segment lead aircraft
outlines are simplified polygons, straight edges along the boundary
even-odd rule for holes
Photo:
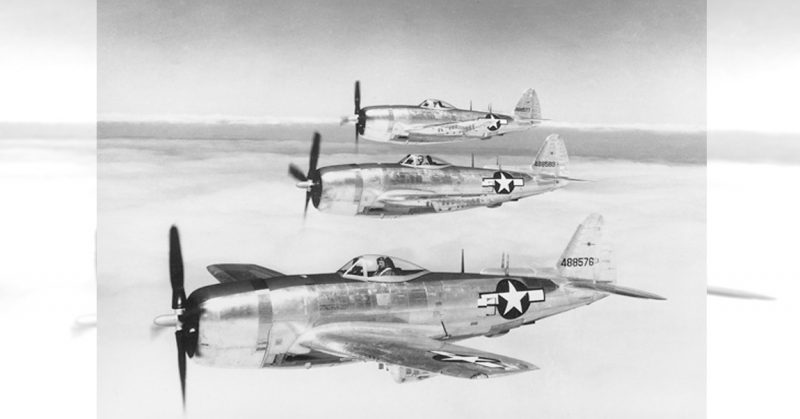
[[[516,105],[513,116],[493,113],[490,105],[488,112],[457,108],[449,103],[438,99],[426,99],[418,105],[386,105],[361,107],[360,81],[355,81],[354,115],[342,118],[342,124],[351,123],[355,125],[355,140],[357,145],[360,137],[372,141],[402,143],[437,143],[473,140],[483,140],[511,132],[527,130],[542,121],[540,106],[537,94],[532,88],[525,90]]]
[[[480,336],[494,337],[553,315],[587,305],[613,294],[639,298],[663,300],[661,296],[617,285],[609,248],[602,243],[602,217],[594,213],[580,225],[554,268],[511,270],[507,266],[478,273],[465,273],[463,253],[460,272],[432,272],[397,257],[382,255],[363,255],[351,259],[334,273],[289,275],[253,264],[217,264],[208,266],[208,271],[221,283],[196,289],[187,299],[184,289],[183,265],[178,230],[174,225],[170,231],[170,275],[174,313],[157,317],[153,322],[158,326],[175,327],[181,387],[185,403],[186,356],[206,366],[248,368],[306,368],[360,361],[376,362],[399,383],[420,380],[440,375],[462,378],[489,378],[535,370],[536,366],[525,361],[456,344],[460,340]]]

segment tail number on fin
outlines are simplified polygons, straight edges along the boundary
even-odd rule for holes
[[[597,263],[599,263],[599,259],[592,257],[570,257],[568,258],[563,258],[561,261],[560,266],[567,267],[576,267],[593,266]]]
[[[558,165],[559,164],[555,161],[542,161],[538,160],[534,162],[534,167],[557,167]]]

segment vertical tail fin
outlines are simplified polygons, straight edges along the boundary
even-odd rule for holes
[[[560,275],[572,279],[580,279],[601,282],[616,282],[616,270],[612,260],[611,249],[603,243],[602,238],[603,217],[598,214],[592,214],[578,227],[568,245],[557,262],[557,270]]]
[[[539,100],[537,95],[534,89],[528,88],[516,104],[514,115],[520,119],[535,119],[537,120],[542,118]]]
[[[548,175],[558,177],[567,177],[569,174],[568,166],[569,160],[565,144],[558,134],[552,134],[547,137],[539,150],[535,159],[531,167],[535,175]]]

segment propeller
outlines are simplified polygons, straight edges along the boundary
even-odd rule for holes
[[[177,320],[175,334],[178,357],[178,365],[182,399],[184,409],[185,409],[186,367],[186,361],[187,351],[185,345],[184,333],[181,322],[181,317],[185,310],[186,297],[184,287],[184,276],[182,255],[179,235],[177,227],[174,225],[170,228],[169,239],[169,258],[170,280],[172,291],[172,307],[175,311]]]
[[[321,191],[321,186],[320,177],[317,168],[320,150],[321,137],[319,133],[315,132],[313,137],[311,151],[310,151],[308,172],[305,175],[300,168],[293,164],[289,164],[289,174],[297,180],[298,180],[297,187],[306,190],[305,204],[304,209],[304,220],[306,218],[309,201],[313,201],[315,208],[318,204]]]
[[[354,94],[354,115],[356,116],[355,133],[355,142],[356,152],[358,152],[359,135],[363,135],[366,121],[366,117],[362,111],[360,106],[361,100],[360,85],[360,81],[357,80],[355,83]]]
[[[160,315],[154,319],[153,326],[161,328],[173,326],[177,349],[179,378],[180,378],[182,402],[185,410],[186,392],[186,357],[193,358],[197,345],[197,329],[199,314],[193,307],[191,301],[187,300],[184,285],[184,274],[182,254],[178,229],[173,225],[169,232],[169,261],[170,283],[172,291],[172,302],[173,314]],[[151,332],[154,336],[155,330],[151,328]]]

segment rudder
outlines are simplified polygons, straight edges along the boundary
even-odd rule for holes
[[[551,134],[545,140],[540,148],[534,161],[530,167],[536,175],[549,175],[557,177],[567,177],[569,174],[568,166],[569,160],[565,144],[558,134]]]
[[[539,100],[537,95],[534,89],[530,88],[523,92],[522,96],[516,104],[514,113],[517,118],[522,119],[535,119],[537,120],[542,118]]]
[[[612,260],[611,249],[602,242],[603,217],[598,214],[592,214],[577,228],[568,245],[558,260],[556,268],[560,275],[573,279],[579,279],[602,282],[616,282],[616,271]]]

